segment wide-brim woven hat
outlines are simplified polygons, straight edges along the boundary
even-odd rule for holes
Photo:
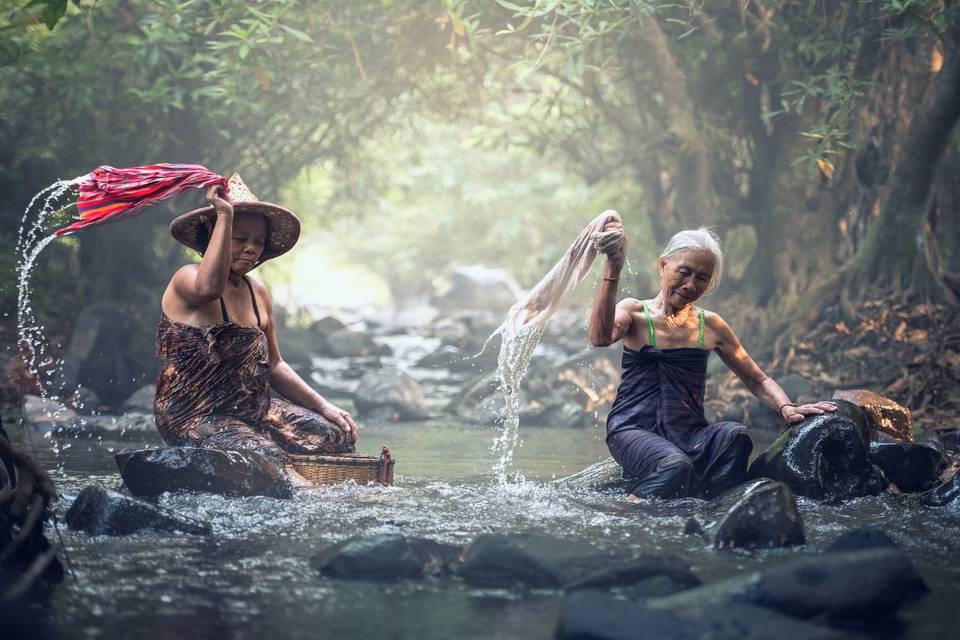
[[[255,213],[263,216],[267,221],[268,229],[267,242],[258,264],[287,252],[296,244],[300,233],[300,220],[292,211],[274,204],[259,201],[236,172],[228,179],[229,195],[235,213]],[[178,242],[200,252],[199,228],[215,221],[216,217],[214,205],[208,205],[179,216],[172,221],[169,228],[171,234]]]

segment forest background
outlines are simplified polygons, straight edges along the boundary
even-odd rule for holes
[[[662,2],[631,0],[368,0],[334,1],[0,0],[0,336],[8,353],[16,349],[16,235],[31,195],[55,180],[84,174],[99,165],[128,166],[160,162],[197,162],[225,175],[238,170],[260,199],[282,203],[301,214],[305,233],[294,255],[260,269],[294,322],[307,322],[312,305],[377,303],[402,308],[441,292],[456,265],[477,264],[505,268],[526,288],[535,284],[593,215],[609,207],[622,212],[631,240],[630,269],[622,289],[643,298],[654,293],[654,262],[662,243],[678,229],[706,225],[718,232],[729,258],[725,280],[707,304],[726,316],[755,353],[774,369],[796,365],[821,326],[841,335],[886,328],[874,311],[894,308],[905,318],[923,315],[927,324],[889,339],[929,344],[919,365],[929,379],[960,380],[960,363],[937,364],[953,342],[960,269],[960,4],[951,0],[735,0]],[[135,218],[58,241],[46,250],[32,278],[34,308],[56,343],[65,341],[80,309],[92,302],[112,302],[136,325],[143,342],[130,348],[150,354],[161,291],[175,268],[194,257],[171,240],[165,228],[173,216],[194,207],[201,197],[193,192]],[[907,402],[917,403],[916,370],[891,362]],[[574,301],[586,308],[590,286]]]

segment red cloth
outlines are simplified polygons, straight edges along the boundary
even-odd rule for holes
[[[218,183],[227,191],[227,179],[200,165],[182,164],[158,164],[127,168],[116,168],[104,165],[81,178],[77,203],[80,219],[54,232],[58,236],[68,235],[94,225],[109,221],[118,221],[135,214],[147,206],[179,194],[189,188],[204,188]]]

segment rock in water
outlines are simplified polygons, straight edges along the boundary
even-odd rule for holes
[[[144,385],[128,397],[122,404],[123,411],[134,411],[152,413],[154,409],[154,401],[156,393],[156,385],[151,384],[149,385]]]
[[[155,497],[167,492],[205,492],[231,496],[264,496],[278,498],[290,498],[293,494],[288,478],[278,467],[263,456],[254,452],[180,447],[170,447],[120,453],[115,456],[124,483],[134,495],[142,497]]]
[[[132,534],[145,529],[203,535],[210,535],[211,526],[205,522],[188,520],[153,504],[113,491],[94,486],[90,486],[83,489],[76,498],[64,517],[69,528],[84,531],[92,535],[102,535],[119,536]]]
[[[701,581],[691,572],[689,566],[678,557],[669,555],[646,555],[638,557],[622,565],[588,575],[567,585],[566,591],[587,590],[607,590],[614,589],[633,600],[661,597],[700,585]]]
[[[772,609],[782,614],[805,619],[824,619],[836,624],[873,626],[895,616],[899,608],[918,599],[928,592],[928,588],[906,554],[896,549],[878,548],[860,551],[840,552],[807,557],[765,570],[752,572],[648,602],[649,607],[675,610],[732,603],[743,603]]]
[[[593,592],[584,592],[568,596],[563,603],[555,637],[564,640],[636,640],[640,638],[654,638],[666,640],[770,640],[831,640],[846,637],[838,632],[786,616],[756,606],[729,603],[676,610],[650,609],[636,603]]]
[[[365,580],[386,580],[415,579],[428,575],[448,573],[451,565],[457,561],[462,548],[457,546],[419,538],[409,538],[398,535],[375,535],[354,537],[328,548],[311,559],[311,565],[323,576],[339,578]]]
[[[379,371],[372,371],[363,376],[359,382],[355,398],[358,415],[370,418],[391,421],[425,419],[429,417],[422,388],[413,378],[404,372],[396,369],[386,369]]]
[[[832,398],[849,402],[861,408],[866,417],[872,434],[881,433],[904,442],[913,442],[912,425],[912,418],[909,410],[888,398],[867,390],[839,390],[834,392]]]
[[[928,491],[921,495],[921,502],[928,506],[943,506],[954,503],[960,498],[960,473],[955,473],[951,479]]]
[[[859,408],[839,400],[840,411],[811,417],[783,432],[771,446],[753,461],[748,472],[751,478],[768,477],[785,483],[798,495],[829,501],[842,500],[879,493],[887,487],[882,473],[870,462],[867,446],[867,428]]]
[[[31,428],[41,432],[62,430],[71,431],[79,428],[78,413],[57,401],[28,394],[24,395],[22,408],[24,421]]]
[[[504,313],[522,297],[522,290],[515,281],[505,270],[476,265],[455,267],[453,271],[450,289],[434,301],[437,307],[443,311],[457,311],[466,309],[489,310]]]
[[[530,588],[559,588],[597,570],[600,559],[596,550],[586,542],[564,540],[532,534],[491,535],[481,535],[468,546],[460,572],[465,581],[476,586],[507,588],[522,586]]]
[[[870,457],[873,463],[880,467],[889,480],[894,483],[901,492],[908,493],[920,492],[931,488],[936,484],[941,473],[948,464],[947,458],[936,447],[912,443],[890,442],[875,442],[870,444]]]
[[[825,549],[826,553],[849,551],[856,551],[879,548],[901,549],[884,531],[874,527],[863,527],[858,529],[845,532],[838,537],[833,543]]]
[[[372,337],[364,333],[344,328],[336,331],[327,336],[325,344],[321,345],[324,353],[331,356],[340,358],[345,357],[363,357],[377,355],[390,355],[391,349],[386,345],[381,345],[375,342]]]
[[[787,485],[781,482],[769,482],[756,486],[731,508],[719,525],[714,536],[714,547],[720,549],[741,549],[774,548],[805,544],[805,538],[801,518],[794,494]]]

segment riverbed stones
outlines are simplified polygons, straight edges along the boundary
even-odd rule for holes
[[[766,640],[773,638],[780,640],[831,640],[846,637],[839,632],[748,604],[736,603],[690,607],[682,610],[652,609],[633,602],[594,592],[582,592],[568,596],[563,603],[554,638],[565,640],[636,640],[640,638],[654,638],[667,640]]]
[[[938,507],[954,504],[958,504],[960,500],[960,473],[956,473],[947,481],[922,494],[920,498],[923,505]]]
[[[397,369],[385,369],[378,371],[370,371],[360,379],[354,399],[358,414],[365,419],[390,422],[426,419],[429,415],[422,388],[409,374]]]
[[[393,580],[416,579],[428,576],[439,576],[449,574],[451,566],[458,560],[462,547],[421,538],[382,534],[357,536],[327,548],[311,559],[311,565],[324,577],[363,580]]]
[[[861,408],[866,418],[871,432],[874,436],[879,433],[903,442],[913,442],[912,421],[910,410],[890,399],[868,390],[838,390],[833,393],[833,399],[849,402]]]
[[[643,600],[655,597],[661,597],[700,585],[701,581],[691,571],[688,565],[678,557],[670,554],[661,555],[643,555],[609,569],[589,574],[566,585],[567,592],[587,590],[613,591],[632,600]]]
[[[200,535],[209,535],[212,531],[209,524],[201,521],[185,518],[151,503],[110,490],[95,486],[87,486],[79,493],[64,517],[70,529],[81,530],[93,535],[123,536],[146,530],[177,532]]]
[[[119,453],[115,457],[124,483],[135,497],[155,497],[168,492],[202,492],[241,497],[248,496],[264,496],[276,498],[291,498],[292,490],[288,479],[278,466],[261,455],[253,452],[183,447],[168,447]]]
[[[459,575],[468,583],[479,587],[558,589],[611,563],[585,541],[567,540],[533,534],[520,533],[516,534],[493,534],[481,535],[467,547]]]
[[[372,337],[365,333],[345,328],[330,333],[322,344],[317,345],[323,354],[337,358],[377,356],[382,355],[389,355],[392,351],[389,346],[377,343]]]
[[[718,549],[739,549],[750,550],[760,548],[776,548],[805,544],[805,539],[801,517],[794,494],[787,485],[781,482],[769,482],[759,484],[746,493],[743,498],[733,505],[718,526],[714,535],[714,547]]]
[[[907,493],[921,492],[931,488],[936,484],[940,475],[948,464],[948,460],[941,451],[933,446],[901,442],[875,442],[870,444],[870,457],[873,463],[880,467],[889,480],[902,492]]]
[[[741,603],[768,608],[782,614],[804,619],[820,619],[841,625],[875,625],[896,615],[900,608],[920,598],[928,592],[928,588],[906,554],[896,549],[877,548],[860,551],[839,552],[802,558],[764,570],[749,572],[711,584],[650,601],[647,606],[672,610]]]
[[[835,413],[828,413],[810,417],[786,430],[749,467],[750,478],[766,477],[784,482],[798,495],[829,501],[836,501],[880,493],[887,487],[882,472],[871,463],[868,452],[867,428],[859,408],[839,400],[840,409]]]

